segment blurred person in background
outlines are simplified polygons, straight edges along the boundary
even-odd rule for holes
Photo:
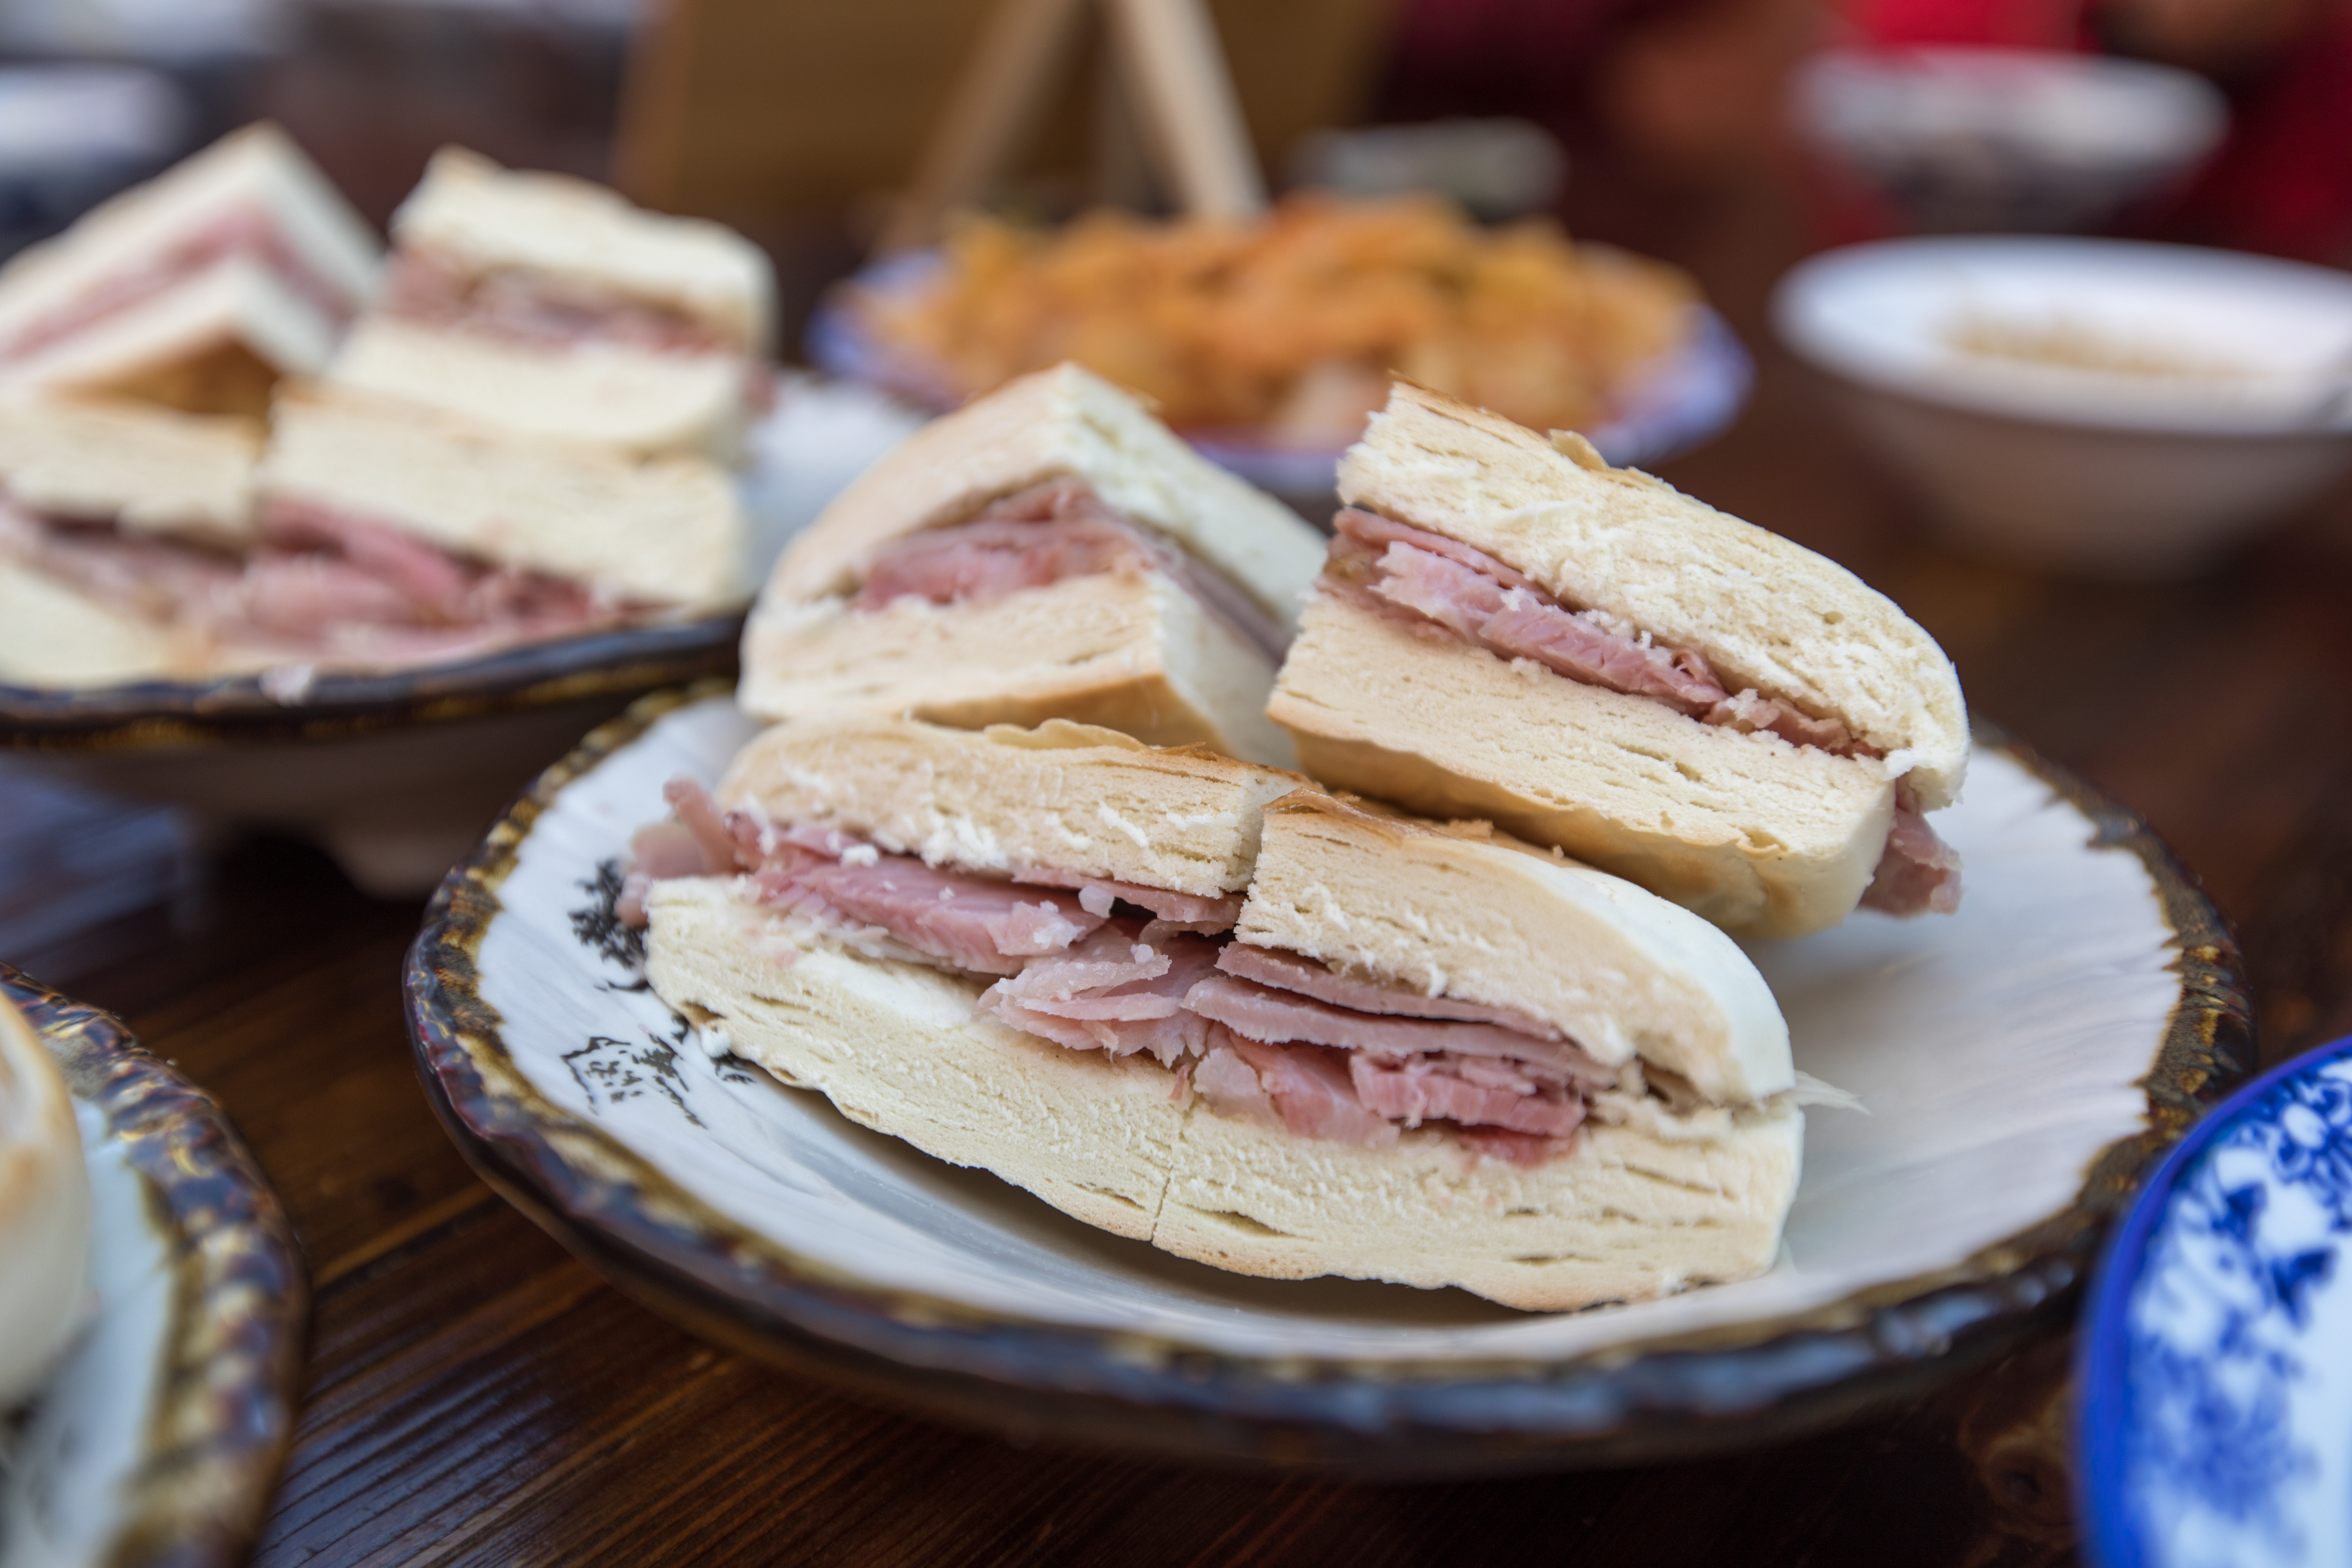
[[[1859,42],[1874,46],[1973,45],[2108,54],[2189,68],[2217,85],[2231,103],[2231,131],[2221,150],[2178,196],[2144,213],[2138,226],[2147,236],[2231,247],[2339,265],[2352,263],[2352,6],[2344,0],[1848,0],[1844,21]]]
[[[1787,154],[1782,112],[1790,73],[1809,50],[1832,42],[1874,47],[1968,45],[2111,54],[2181,67],[2208,78],[2227,96],[2233,123],[2225,143],[2186,188],[2138,214],[2132,227],[2143,236],[2237,247],[2340,265],[2352,263],[2352,0],[1403,0],[1379,117],[1419,121],[1454,114],[1521,114],[1558,134],[1578,162],[1569,204],[1577,216],[1633,243],[1656,243],[1658,190],[1729,186],[1759,176]],[[1647,195],[1611,189],[1618,171],[1636,172]]]

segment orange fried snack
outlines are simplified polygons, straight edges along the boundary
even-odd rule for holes
[[[865,294],[854,306],[878,339],[926,363],[959,396],[978,395],[1017,375],[1070,359],[1153,399],[1178,428],[1243,430],[1296,447],[1349,442],[1385,396],[1391,371],[1538,428],[1589,426],[1604,417],[1627,371],[1675,348],[1690,330],[1696,287],[1678,270],[1601,247],[1578,247],[1547,219],[1483,229],[1435,197],[1404,197],[1368,202],[1298,194],[1259,222],[1154,221],[1099,211],[1050,234],[968,216],[951,232],[940,277],[914,295]]]

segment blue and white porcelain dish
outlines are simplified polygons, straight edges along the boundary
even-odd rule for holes
[[[1727,428],[1744,405],[1753,382],[1753,363],[1731,328],[1711,308],[1694,305],[1695,327],[1681,347],[1646,368],[1624,389],[1608,420],[1585,433],[1608,460],[1620,466],[1654,463],[1699,445]],[[912,293],[936,275],[942,262],[935,250],[897,256],[866,268],[821,303],[806,329],[803,350],[820,370],[851,384],[878,388],[935,414],[953,409],[961,400],[928,365],[906,352],[876,341],[851,303],[857,293]],[[1277,446],[1230,432],[1202,433],[1187,437],[1204,457],[1260,488],[1286,497],[1319,496],[1332,491],[1340,449]]]
[[[2305,1054],[2255,1080],[2201,1122],[2161,1164],[2113,1242],[2096,1281],[2079,1369],[2078,1492],[2087,1549],[2102,1568],[2275,1568],[2352,1563],[2352,1037]]]

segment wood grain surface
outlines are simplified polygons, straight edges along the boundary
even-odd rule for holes
[[[2050,1343],[1875,1421],[1748,1456],[1670,1467],[1471,1484],[1370,1487],[1177,1468],[951,1430],[868,1405],[698,1342],[603,1284],[471,1176],[425,1105],[404,1039],[395,974],[419,909],[363,900],[310,849],[269,841],[232,847],[174,900],[129,858],[104,876],[144,877],[131,910],[65,941],[21,914],[68,891],[69,857],[0,854],[0,909],[17,912],[7,958],[127,1019],[147,1043],[220,1096],[280,1189],[306,1243],[317,1299],[307,1406],[257,1563],[1460,1563],[2042,1564],[2073,1560],[2064,1479],[2063,1342]],[[2161,586],[2075,585],[1961,559],[1922,542],[1909,509],[1829,421],[1810,382],[1767,351],[1754,408],[1733,435],[1665,470],[1676,484],[1837,556],[1910,607],[1956,657],[1972,703],[2148,816],[2238,924],[2253,972],[2268,1061],[2352,1026],[2352,500],[2338,498],[2206,581]],[[1732,210],[1669,237],[1758,345],[1764,283],[1790,247],[1770,220]],[[0,769],[0,816],[21,802]]]

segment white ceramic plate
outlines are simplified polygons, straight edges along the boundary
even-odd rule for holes
[[[241,1560],[260,1521],[293,1427],[308,1294],[298,1243],[275,1195],[213,1101],[141,1048],[112,1017],[48,992],[0,963],[0,1004],[20,1006],[64,1071],[76,1105],[94,1196],[89,1319],[12,1437],[0,1432],[0,1568],[226,1568]]]
[[[1549,1316],[1514,1313],[1465,1295],[1346,1281],[1271,1282],[1234,1277],[1093,1231],[983,1173],[956,1170],[850,1123],[816,1093],[788,1089],[731,1058],[711,1061],[636,975],[631,935],[613,924],[609,896],[632,829],[662,815],[661,784],[680,772],[711,781],[751,728],[724,696],[667,709],[650,701],[551,772],[443,889],[411,961],[410,1006],[428,1082],[462,1146],[543,1222],[627,1284],[715,1331],[982,1418],[1024,1419],[1193,1450],[1263,1451],[1274,1428],[1307,1455],[1376,1469],[1423,1471],[1551,1463],[1755,1437],[1961,1364],[2064,1310],[2097,1229],[2189,1111],[2151,1102],[2231,1077],[2244,1020],[2234,959],[2210,910],[2137,825],[2005,746],[1979,747],[1965,800],[1937,824],[1968,859],[1968,897],[1958,917],[1904,923],[1864,914],[1836,931],[1756,953],[1790,1019],[1799,1068],[1861,1096],[1869,1114],[1815,1110],[1783,1259],[1766,1278],[1643,1304]]]

